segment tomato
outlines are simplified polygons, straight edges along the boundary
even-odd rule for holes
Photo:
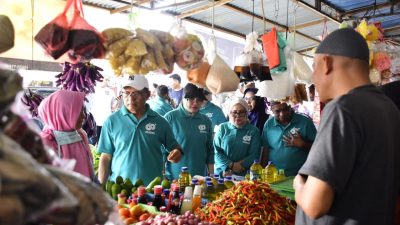
[[[121,217],[125,217],[127,218],[131,216],[130,210],[126,208],[120,208],[119,210],[119,214]]]
[[[128,217],[130,218],[126,218],[124,221],[124,224],[129,225],[137,222],[134,218]]]
[[[146,213],[142,214],[139,218],[139,221],[143,221],[147,220],[150,216],[150,214]]]

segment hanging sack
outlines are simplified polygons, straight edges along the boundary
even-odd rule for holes
[[[105,50],[103,44],[105,39],[102,36],[95,28],[88,24],[88,23],[83,17],[82,0],[74,0],[74,14],[72,19],[70,28],[69,35],[70,50],[68,51],[68,55],[72,63],[89,60],[95,58],[103,58],[105,54]]]
[[[4,15],[0,15],[0,53],[4,52],[10,49],[14,46],[14,37],[15,35],[14,28],[11,21],[10,21],[9,17],[8,17]]]
[[[206,86],[206,81],[208,73],[210,69],[210,66],[208,62],[204,61],[203,61],[198,68],[196,68],[187,72],[187,78],[189,82],[195,84],[199,86],[204,87]]]
[[[271,31],[262,35],[261,40],[262,38],[263,48],[269,63],[269,67],[270,69],[274,68],[280,64],[279,53],[278,49],[277,34],[275,27],[273,27]]]
[[[211,66],[206,79],[206,85],[209,90],[214,94],[224,92],[235,91],[238,87],[239,83],[239,79],[235,73],[226,63],[220,56],[216,55],[216,56]]]
[[[57,16],[57,17],[47,24],[35,35],[34,40],[40,45],[44,48],[45,52],[49,55],[54,59],[57,59],[69,50],[69,45],[68,41],[69,35],[69,25],[68,20],[66,14],[72,4],[74,0],[67,0],[65,7],[62,13]]]

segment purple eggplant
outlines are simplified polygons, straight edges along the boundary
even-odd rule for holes
[[[29,88],[28,91],[25,91],[21,99],[21,102],[30,108],[29,109],[29,110],[33,118],[38,116],[38,107],[43,99],[45,98],[39,94],[32,92]]]

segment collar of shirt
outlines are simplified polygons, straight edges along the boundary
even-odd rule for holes
[[[185,117],[195,118],[199,118],[200,112],[199,112],[192,114],[187,111],[184,107],[182,103],[179,106],[179,110],[180,114],[184,116]]]
[[[155,116],[156,113],[157,115],[157,113],[150,109],[149,105],[146,102],[145,108],[146,106],[146,110],[144,116],[140,119],[142,120],[150,116]],[[127,108],[124,106],[122,106],[120,111],[121,115],[125,116],[128,115],[132,114],[132,115],[136,120],[136,118],[133,114],[129,112]]]
[[[157,96],[155,97],[156,101],[164,102],[167,103],[167,100],[159,96]]]
[[[299,119],[299,115],[294,112],[293,113],[292,118],[290,122],[285,126],[281,124],[277,121],[276,117],[274,117],[273,124],[275,126],[277,126],[286,127],[284,128],[288,127],[293,123],[298,121]]]
[[[249,126],[251,126],[248,122],[242,127],[240,128],[235,126],[233,123],[229,122],[228,123],[228,128],[231,130],[235,129],[242,130],[242,129],[244,130],[248,130],[249,128]]]

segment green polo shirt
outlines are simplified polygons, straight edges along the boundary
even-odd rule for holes
[[[227,120],[221,108],[209,101],[207,101],[207,103],[200,109],[200,113],[204,114],[205,115],[211,120],[212,126],[212,131],[214,131],[215,127],[216,126],[227,121]]]
[[[269,159],[276,165],[278,169],[284,169],[286,176],[292,176],[296,175],[299,170],[304,163],[308,155],[309,150],[302,149],[294,147],[286,147],[283,141],[283,135],[289,136],[289,133],[298,130],[298,131],[303,139],[308,142],[313,142],[315,138],[316,134],[316,129],[312,121],[306,117],[300,114],[294,113],[291,121],[288,125],[284,126],[279,123],[274,117],[268,119],[264,126],[262,137],[263,146],[269,149]]]
[[[139,120],[123,106],[120,110],[114,113],[107,119],[103,125],[98,147],[98,152],[112,155],[111,168],[111,174],[109,179],[114,181],[118,174],[124,178],[129,178],[134,182],[140,177],[146,185],[152,181],[156,176],[162,176],[163,162],[162,155],[168,153],[162,151],[169,151],[179,146],[172,133],[171,128],[166,120],[157,113],[152,110],[146,104],[147,110],[144,116]],[[165,146],[165,148],[160,148],[160,146]]]
[[[181,103],[178,108],[169,112],[164,116],[171,126],[174,135],[179,144],[182,148],[184,154],[179,162],[174,164],[167,162],[166,172],[167,172],[171,179],[177,179],[180,173],[181,167],[185,166],[188,167],[189,171],[192,176],[197,175],[206,175],[207,168],[207,164],[214,164],[214,152],[212,144],[212,137],[213,133],[211,129],[211,121],[204,115],[200,113],[196,113],[195,115],[189,115]]]
[[[155,97],[155,98],[148,101],[147,102],[152,110],[156,112],[162,116],[163,116],[168,112],[174,109],[167,101],[167,100],[158,96]]]
[[[248,123],[241,128],[235,126],[229,122],[225,122],[220,125],[216,133],[214,138],[215,160],[215,173],[222,175],[224,171],[228,169],[230,163],[239,161],[243,160],[242,166],[246,169],[242,174],[236,174],[239,175],[244,176],[246,172],[250,167],[255,159],[259,159],[260,155],[261,145],[261,139],[259,129],[249,123]]]

